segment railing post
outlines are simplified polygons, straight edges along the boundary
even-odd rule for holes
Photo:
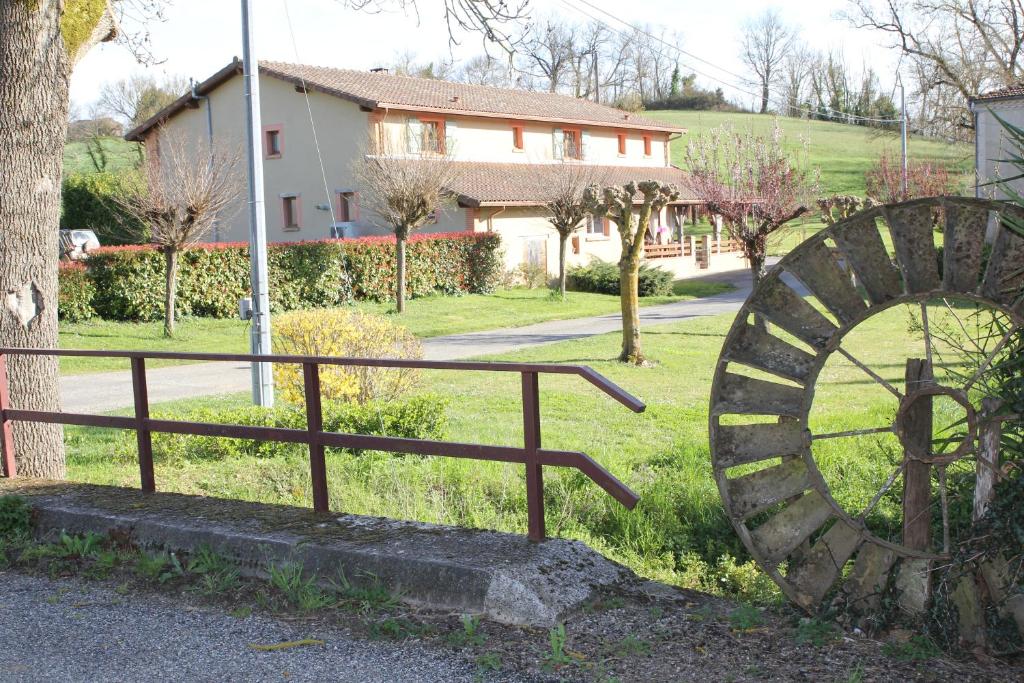
[[[10,400],[8,380],[7,361],[7,354],[0,354],[0,466],[2,466],[3,475],[8,478],[14,478],[16,474],[16,466],[14,456],[14,445],[11,421],[7,419],[6,412],[10,407]]]
[[[538,451],[541,446],[541,434],[538,373],[534,371],[522,372],[522,399],[524,423],[524,436],[526,455],[526,473],[528,520],[528,538],[533,541],[543,541],[546,536],[544,513],[543,473],[541,465],[538,461]]]
[[[131,365],[137,441],[141,488],[143,492],[151,493],[155,491],[155,482],[151,432],[148,425],[149,413],[148,391],[145,366],[145,359],[141,357],[131,357]]]
[[[307,423],[312,493],[314,510],[319,513],[329,513],[329,503],[325,457],[325,448],[318,436],[323,429],[319,364],[306,362],[303,366],[304,389]]]

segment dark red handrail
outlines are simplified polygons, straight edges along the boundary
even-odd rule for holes
[[[526,465],[529,538],[537,541],[545,539],[542,466],[546,465],[576,468],[630,510],[640,500],[631,490],[583,452],[542,449],[539,395],[539,374],[578,375],[635,413],[644,412],[645,404],[589,367],[573,365],[464,361],[441,361],[310,356],[42,349],[0,348],[0,463],[5,477],[17,476],[11,425],[13,420],[136,430],[142,491],[156,491],[152,454],[152,433],[170,433],[308,444],[314,511],[329,512],[325,447],[340,447],[518,463]],[[333,365],[520,373],[521,379],[524,432],[524,447],[514,447],[331,432],[323,431],[319,368],[324,365]],[[302,365],[307,429],[229,425],[154,419],[150,417],[145,360],[288,363]],[[134,417],[127,417],[18,409],[11,406],[7,380],[7,357],[11,355],[122,358],[130,361],[133,384]]]

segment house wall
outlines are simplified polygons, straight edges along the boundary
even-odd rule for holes
[[[1000,176],[1009,177],[1015,174],[1015,170],[1008,164],[997,164],[994,159],[1006,158],[1011,149],[1009,142],[1000,122],[993,117],[993,111],[1010,123],[1024,128],[1024,97],[1012,100],[989,102],[979,102],[974,105],[977,117],[976,126],[976,164],[978,179],[977,196],[1002,198],[1006,197],[993,186],[984,187],[985,183],[995,180]],[[1024,193],[1024,178],[1012,183],[1018,192]]]

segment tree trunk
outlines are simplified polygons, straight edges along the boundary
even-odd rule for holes
[[[176,304],[176,289],[178,269],[178,250],[174,247],[168,247],[164,249],[165,265],[165,277],[164,336],[169,338],[174,336],[175,330]]]
[[[761,102],[760,113],[763,114],[767,113],[769,100],[769,84],[767,78],[762,84]]]
[[[559,290],[562,299],[565,299],[567,291],[566,274],[567,242],[570,235],[564,234],[560,234],[559,261]]]
[[[70,66],[59,30],[59,3],[54,0],[0,2],[0,223],[0,296],[0,346],[57,348],[57,292],[58,234],[63,153],[68,109],[68,79]],[[9,360],[9,387],[14,408],[57,412],[60,408],[58,362],[54,357],[11,356]],[[14,426],[14,449],[19,475],[63,479],[66,470],[61,426],[17,421]]]
[[[405,256],[406,238],[398,237],[396,241],[396,309],[398,313],[403,313],[405,308],[406,270]]]
[[[764,248],[756,246],[748,249],[747,257],[750,264],[750,268],[752,279],[752,288],[756,288],[765,273],[766,252]],[[767,331],[767,322],[761,314],[754,313],[754,326],[763,331]]]
[[[626,256],[619,262],[620,276],[620,300],[622,316],[623,332],[622,351],[618,360],[639,365],[643,364],[645,360],[641,347],[638,293],[639,289],[638,285],[639,257],[630,257]]]

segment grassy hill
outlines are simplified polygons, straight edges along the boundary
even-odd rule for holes
[[[823,194],[864,194],[864,173],[873,163],[881,151],[887,150],[896,155],[900,153],[900,142],[898,133],[833,122],[803,120],[746,113],[694,111],[653,110],[644,113],[648,116],[687,128],[689,135],[695,135],[726,123],[738,130],[752,130],[756,133],[769,133],[777,120],[787,143],[798,148],[802,138],[808,140],[810,163],[820,169]],[[909,144],[909,158],[935,160],[947,163],[964,174],[965,188],[973,165],[973,147],[963,144],[953,144],[921,137],[911,137]],[[687,136],[673,144],[673,163],[685,167],[684,156]]]
[[[139,159],[138,143],[130,142],[118,137],[105,137],[100,139],[101,144],[107,156],[107,170],[114,171],[135,167]],[[65,145],[64,158],[64,171],[65,175],[76,172],[92,172],[96,169],[88,154],[86,141],[69,142]]]

